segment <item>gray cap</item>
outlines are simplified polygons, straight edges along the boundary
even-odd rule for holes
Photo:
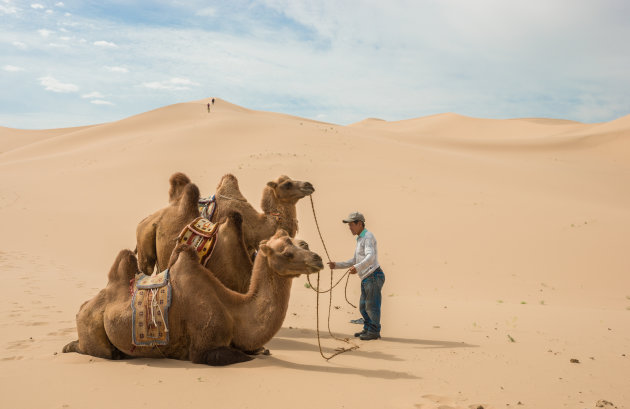
[[[350,213],[350,214],[347,218],[343,220],[344,223],[348,223],[353,222],[360,221],[365,223],[365,219],[363,215],[359,212],[352,212],[354,213]]]

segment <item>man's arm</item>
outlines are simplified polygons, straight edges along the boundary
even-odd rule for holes
[[[333,262],[331,263],[335,265],[334,266],[330,266],[330,263],[329,265],[331,268],[336,269],[348,268],[352,267],[355,263],[355,257],[345,261],[339,262]]]

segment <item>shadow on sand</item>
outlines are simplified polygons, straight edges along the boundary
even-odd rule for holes
[[[392,349],[392,343],[418,345],[414,348],[430,349],[431,348],[475,348],[479,346],[460,342],[433,340],[426,340],[403,338],[385,337],[377,341],[361,341],[348,334],[336,333],[335,336],[339,338],[348,338],[352,344],[359,346],[366,342],[380,344],[384,346],[382,351],[377,350],[364,351],[360,348],[347,353],[363,358],[376,359],[391,361],[405,361],[405,358],[383,351]],[[304,351],[312,351],[318,353],[318,349],[316,341],[317,335],[316,330],[306,329],[298,329],[282,328],[270,342],[266,346],[273,354],[273,350]],[[335,352],[335,348],[348,346],[348,344],[331,338],[327,331],[319,333],[324,354],[329,355]],[[297,339],[305,339],[304,341]]]
[[[420,379],[422,378],[410,373],[383,369],[372,369],[345,367],[328,365],[320,365],[304,364],[282,360],[273,356],[266,356],[261,359],[255,359],[246,365],[257,368],[259,367],[276,366],[296,370],[312,372],[319,372],[327,374],[350,375],[357,375],[370,378],[391,379]]]

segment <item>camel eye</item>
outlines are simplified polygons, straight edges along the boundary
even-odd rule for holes
[[[284,184],[283,187],[283,188],[287,189],[291,189],[293,186],[292,182],[288,182]]]
[[[286,251],[282,253],[284,257],[288,259],[292,259],[294,256],[294,254],[292,252]]]

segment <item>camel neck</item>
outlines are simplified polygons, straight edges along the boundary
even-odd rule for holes
[[[296,203],[286,202],[281,202],[276,196],[272,188],[265,187],[261,201],[261,208],[264,214],[272,217],[276,219],[276,227],[281,228],[288,232],[291,237],[294,237],[297,232],[298,228],[296,213]]]
[[[249,290],[243,297],[243,303],[235,311],[235,330],[233,342],[240,350],[254,350],[261,347],[273,337],[281,327],[287,312],[292,281],[291,277],[281,277],[270,269],[266,257],[260,252],[256,258]]]

